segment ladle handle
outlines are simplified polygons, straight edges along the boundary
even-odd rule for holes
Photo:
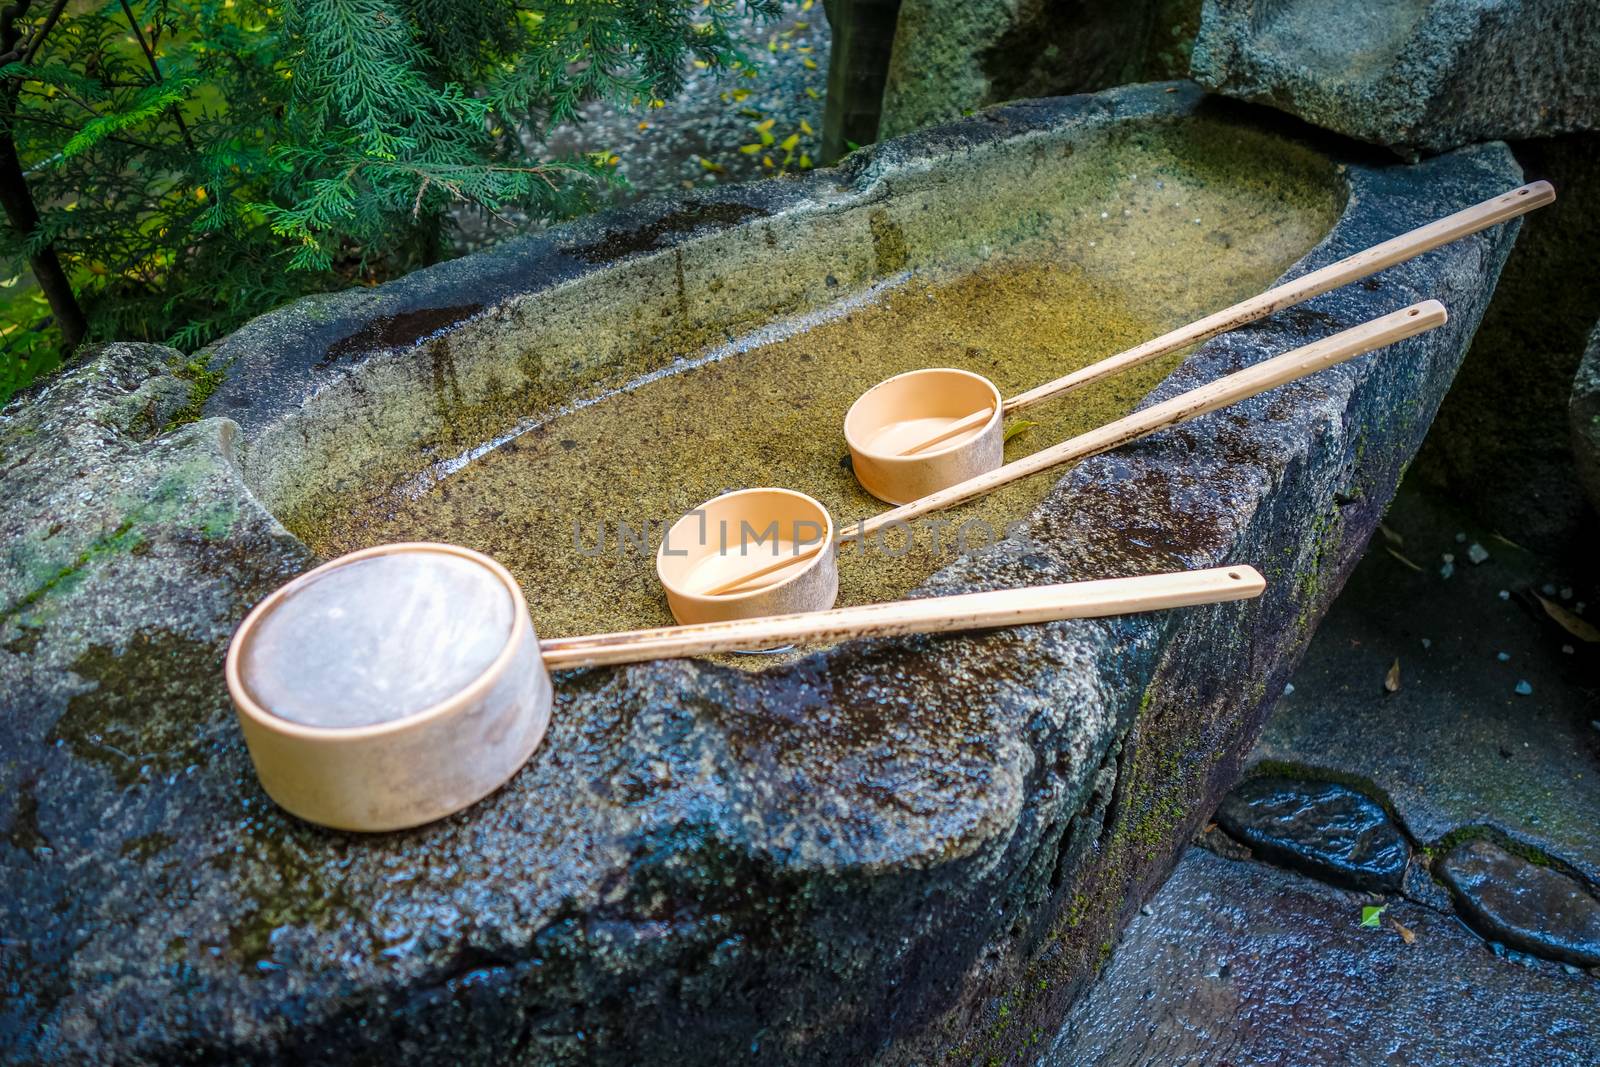
[[[838,540],[849,541],[868,536],[890,523],[902,522],[961,503],[1001,486],[1045,470],[1104,452],[1162,429],[1173,426],[1443,324],[1448,319],[1445,307],[1436,300],[1426,300],[1234,373],[1083,434],[843,529]]]
[[[786,556],[780,556],[743,574],[723,581],[700,591],[700,596],[715,596],[746,591],[745,587],[750,586],[764,578],[814,557],[829,542],[824,540],[805,548],[797,550]]]
[[[1547,181],[1532,182],[1337,261],[1156,338],[1006,400],[1002,409],[1008,414],[1210,338],[1365,277],[1453,241],[1553,202],[1556,192]]]
[[[899,451],[899,456],[911,456],[982,426],[986,424],[992,415],[994,406],[990,405],[954,421],[932,436],[918,443]]]
[[[542,641],[541,650],[550,669],[565,669],[859,637],[948,632],[1131,613],[1252,598],[1261,594],[1266,582],[1252,566],[1237,566],[1070,583],[899,601],[832,610]]]

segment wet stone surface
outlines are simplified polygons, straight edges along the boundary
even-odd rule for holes
[[[1562,872],[1514,854],[1489,840],[1472,840],[1456,846],[1436,863],[1435,871],[1455,895],[1460,910],[1485,937],[1539,956],[1586,966],[1600,966],[1600,901],[1579,881]]]
[[[1388,535],[1379,534],[1320,629],[1252,757],[1272,770],[1298,767],[1369,783],[1375,795],[1386,800],[1413,841],[1429,845],[1467,827],[1486,827],[1572,865],[1594,884],[1600,878],[1600,736],[1591,695],[1600,683],[1600,659],[1595,649],[1561,626],[1540,600],[1591,624],[1600,605],[1591,560],[1554,561],[1530,553],[1407,482],[1384,519]],[[1398,659],[1398,690],[1389,693],[1384,681]],[[1470,562],[1474,544],[1486,554],[1481,563]]]
[[[1257,856],[1348,888],[1399,891],[1410,855],[1410,844],[1379,804],[1355,790],[1337,783],[1259,776],[1246,779],[1225,797],[1214,818],[1230,835],[1248,845]]]
[[[1595,1004],[1600,984],[1585,962],[1594,940],[1593,826],[1600,824],[1600,727],[1591,724],[1595,658],[1539,599],[1579,619],[1591,617],[1595,584],[1584,560],[1538,557],[1466,518],[1408,481],[1316,637],[1252,755],[1255,774],[1218,811],[1218,824],[1138,921],[1060,1038],[1058,1062],[1269,1064],[1283,1062],[1588,1064],[1600,1056]],[[1255,789],[1274,797],[1285,779],[1343,782],[1337,788],[1365,798],[1368,811],[1389,811],[1414,848],[1399,891],[1348,893],[1250,860],[1221,827],[1251,832],[1226,814]],[[1291,818],[1265,827],[1301,849],[1320,840],[1314,820]],[[1363,908],[1385,906],[1376,929],[1359,927]],[[1292,817],[1313,808],[1286,802],[1275,809]]]
[[[1270,865],[1222,859],[1202,849],[1190,849],[1169,881],[1132,922],[1110,963],[1074,1009],[1045,1062],[1053,1067],[1158,1065],[1257,1067],[1286,1064],[1356,1064],[1586,1067],[1600,1059],[1600,980],[1557,963],[1500,958],[1455,918],[1405,901],[1389,901],[1376,927],[1362,927],[1362,907],[1376,906],[1370,894],[1348,892]]]
[[[253,322],[214,352],[227,377],[199,423],[172,425],[190,398],[163,349],[104,348],[0,418],[0,868],[6,872],[0,976],[0,1058],[21,1063],[619,1063],[833,1062],[866,1053],[882,1063],[1021,1056],[1054,1028],[1121,926],[1234,779],[1265,714],[1412,457],[1482,312],[1515,233],[1501,228],[1200,347],[1155,389],[1159,399],[1426,296],[1450,305],[1448,326],[1070,471],[1030,515],[1032,551],[972,553],[935,573],[923,589],[947,592],[1250,560],[1268,572],[1268,594],[1251,603],[959,636],[851,642],[755,675],[696,660],[563,674],[547,742],[502,790],[457,817],[401,834],[329,834],[286,817],[261,793],[228,705],[220,668],[227,637],[251,604],[313,560],[261,503],[267,473],[305,480],[354,451],[475,442],[472,400],[498,415],[548,411],[549,389],[595,385],[643,337],[651,347],[625,375],[672,367],[679,343],[771,314],[777,290],[830,301],[964,238],[1002,180],[1026,186],[1081,136],[1151,138],[1207,109],[1190,86],[1155,87],[1008,107],[864,154],[840,171],[717,193],[756,210],[739,222],[650,230],[698,203],[641,205],[368,290],[311,299]],[[1409,166],[1346,166],[1352,209],[1292,272],[1305,271],[1516,183],[1508,152],[1491,145]],[[482,311],[412,342],[376,328],[396,316],[480,304]],[[568,253],[636,233],[652,239],[620,262],[595,263]],[[871,241],[874,212],[901,213],[905,243]],[[588,312],[606,328],[531,345]],[[388,346],[324,359],[331,345],[363,335]]]

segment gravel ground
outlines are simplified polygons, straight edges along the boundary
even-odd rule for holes
[[[661,106],[619,109],[597,101],[585,106],[582,122],[557,127],[538,153],[549,158],[604,152],[615,158],[614,171],[625,182],[616,188],[597,190],[593,205],[596,209],[647,196],[710,185],[747,181],[810,168],[819,155],[830,37],[820,1],[789,0],[782,18],[768,23],[748,23],[741,44],[753,66],[741,72],[690,69],[683,92]],[[493,222],[473,213],[458,218],[460,251],[478,249],[530,228],[526,217],[511,212],[503,222]]]

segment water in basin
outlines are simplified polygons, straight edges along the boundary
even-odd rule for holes
[[[703,349],[670,374],[653,375],[541,418],[442,477],[425,474],[362,500],[290,519],[290,525],[324,557],[391,540],[446,540],[481,550],[503,562],[524,585],[540,635],[555,636],[672,622],[654,573],[653,550],[663,526],[702,501],[727,490],[762,485],[789,487],[817,497],[840,524],[885,510],[856,484],[849,470],[841,421],[856,396],[887,376],[921,367],[958,367],[986,375],[1008,396],[1056,377],[1267,287],[1327,231],[1344,205],[1327,160],[1272,135],[1198,121],[1165,135],[1079,147],[1072,167],[1089,165],[1102,178],[1088,191],[1079,184],[1029,189],[1033,219],[1024,238],[900,272],[758,340]],[[957,555],[956,526],[976,518],[997,532],[1029,512],[1056,480],[1048,474],[1008,486],[980,501],[919,521],[904,553],[841,551],[840,605],[897,598]],[[1177,363],[1176,355],[1025,412],[1032,425],[1010,437],[1005,454],[1014,459],[1125,414]],[[650,524],[649,551],[618,540],[620,523],[627,536]]]

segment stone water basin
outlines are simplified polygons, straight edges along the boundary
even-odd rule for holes
[[[193,370],[155,346],[110,345],[0,419],[0,707],[0,867],[5,873],[0,1045],[17,1062],[483,1063],[959,1062],[1030,1060],[1234,777],[1277,693],[1393,493],[1482,314],[1516,227],[1479,235],[1205,345],[1180,363],[1049,408],[1010,447],[1023,452],[1157,398],[1428,296],[1451,307],[1451,324],[1398,346],[960,512],[1027,521],[1025,550],[921,555],[846,572],[844,601],[1249,561],[1269,576],[1268,594],[1248,604],[960,636],[849,642],[750,672],[698,660],[564,674],[547,743],[504,789],[459,816],[406,833],[369,837],[322,832],[278,812],[256,786],[220,680],[220,650],[250,604],[324,553],[399,536],[440,536],[489,549],[535,588],[536,622],[549,633],[662,621],[646,559],[615,558],[601,571],[561,555],[571,518],[618,507],[665,519],[723,487],[769,481],[812,491],[844,518],[869,507],[840,468],[839,416],[861,388],[901,368],[953,361],[1012,388],[1038,381],[1246,293],[1513,186],[1521,177],[1503,145],[1481,146],[1409,166],[1360,158],[1281,119],[1169,84],[1003,107],[854,156],[842,169],[604,215],[367,290],[304,301],[256,320],[206,354],[227,376],[191,425]]]
[[[879,380],[918,367],[951,366],[983,373],[1011,396],[1266,288],[1325,233],[1344,203],[1331,162],[1306,147],[1247,126],[1207,117],[1161,131],[1110,127],[1093,136],[1031,147],[1026,156],[960,179],[972,192],[946,187],[855,206],[834,201],[656,254],[655,271],[682,272],[694,326],[626,338],[617,366],[553,411],[529,413],[486,442],[449,425],[457,409],[474,407],[466,385],[417,397],[419,422],[443,417],[436,437],[411,446],[414,468],[391,456],[374,457],[381,489],[322,492],[281,511],[291,529],[325,558],[381,542],[447,539],[486,551],[508,565],[525,585],[540,633],[551,636],[672,623],[652,567],[660,527],[726,489],[778,484],[821,499],[840,523],[885,509],[859,486],[849,470],[840,427],[851,402]],[[842,555],[841,604],[901,597],[958,554],[996,539],[1043,498],[1052,481],[1042,477],[1008,488],[874,552]],[[1006,451],[1014,458],[1122,416],[1177,364],[1175,356],[1030,412]],[[543,349],[540,326],[489,316],[431,342],[450,351],[456,383],[494,371],[465,369],[480,347],[493,347],[503,387]],[[826,272],[818,294],[800,293],[791,313],[751,330],[750,317],[766,313],[772,296],[766,285],[734,285],[766,270],[769,239],[781,243],[787,270]],[[568,283],[593,292],[588,333],[630,330],[645,277],[620,287],[604,274]],[[876,249],[871,262],[841,262],[840,237],[863,228]],[[251,449],[247,465],[277,466],[282,458]],[[637,532],[649,528],[649,551],[638,551]],[[730,336],[692,348],[689,337]],[[413,359],[438,360],[425,343]],[[661,366],[612,385],[624,372]],[[474,426],[494,415],[473,410]]]

